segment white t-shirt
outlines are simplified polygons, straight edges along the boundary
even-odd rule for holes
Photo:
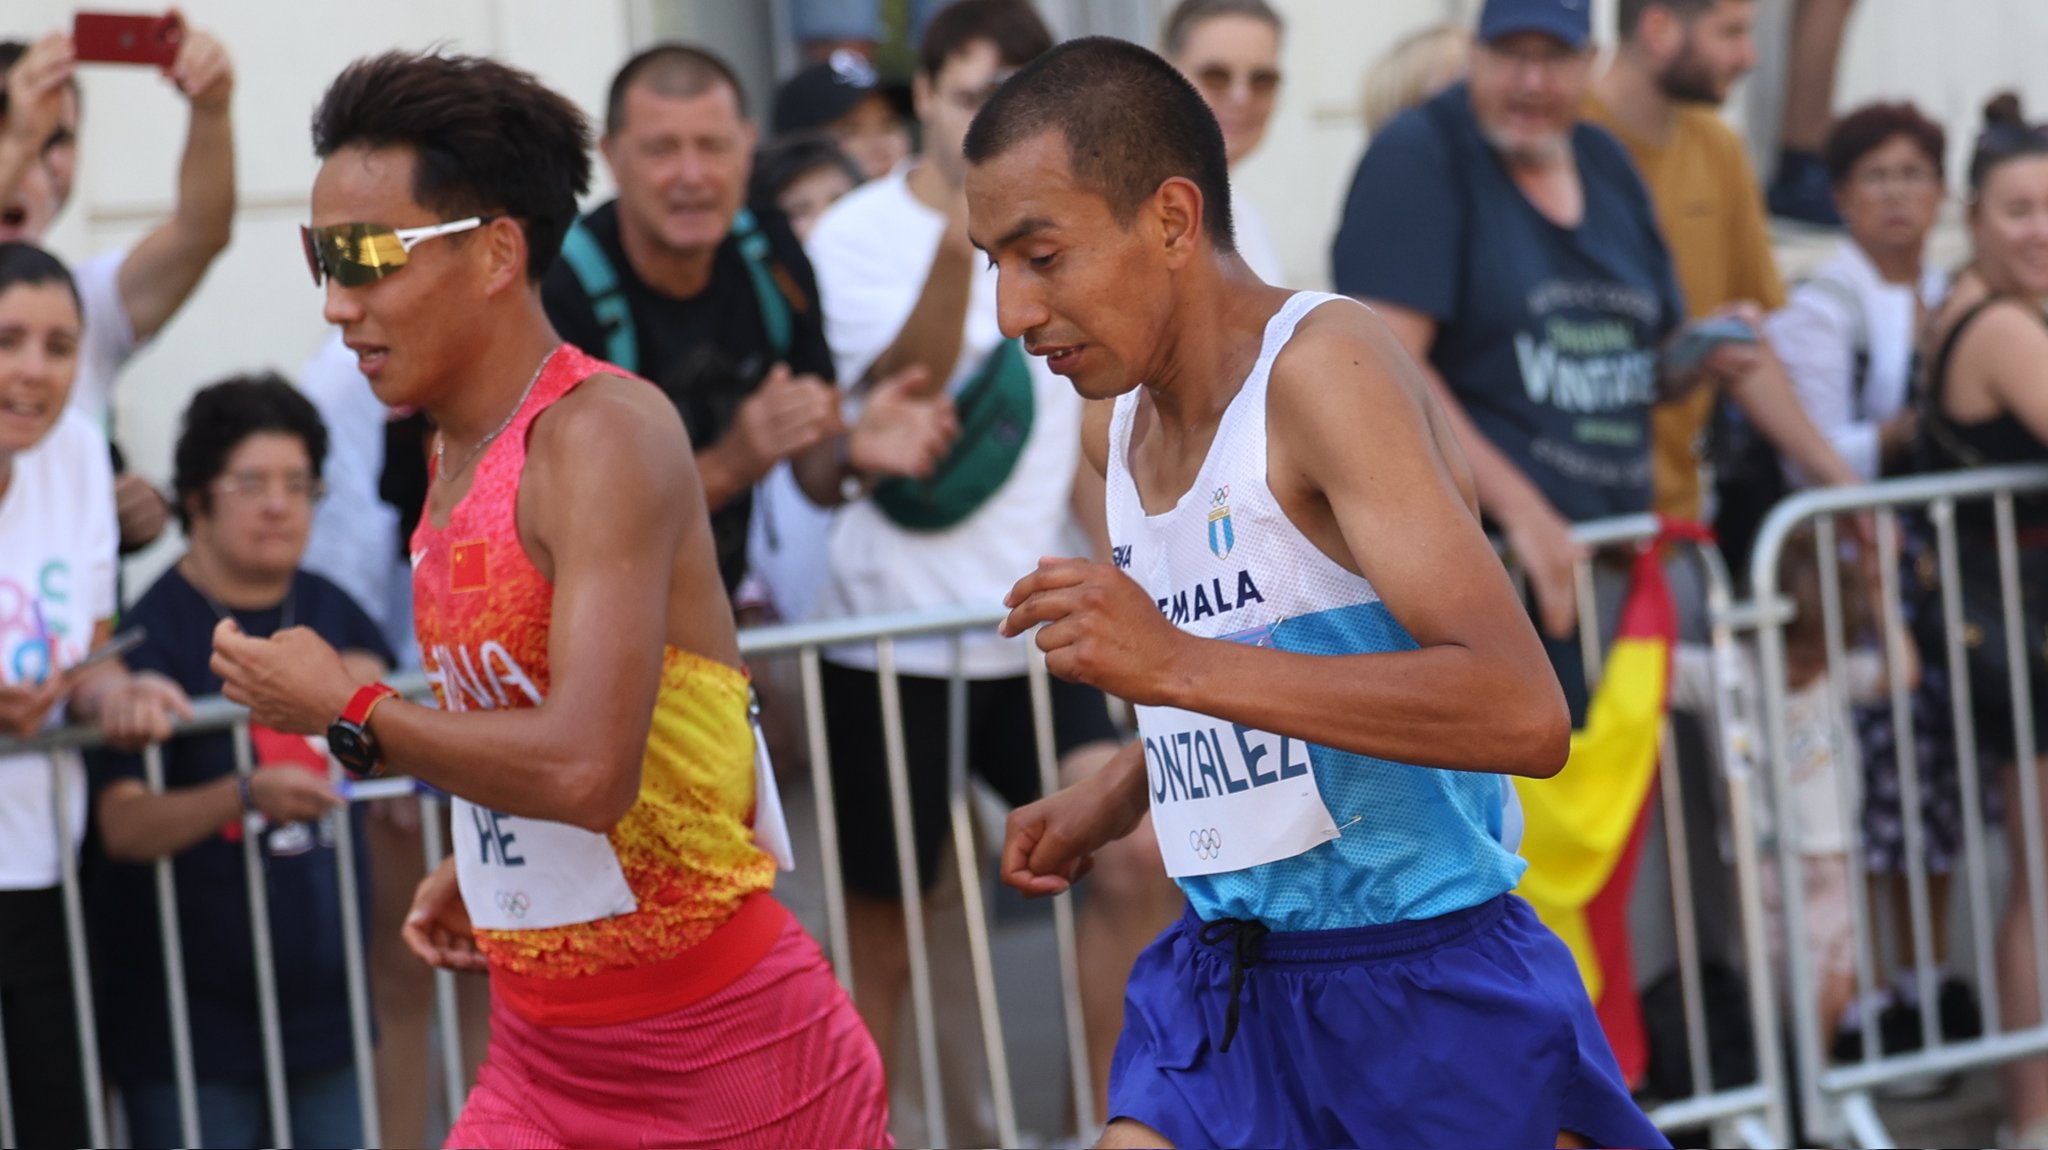
[[[417,642],[412,629],[410,567],[398,549],[399,512],[381,497],[379,486],[385,455],[385,427],[390,411],[377,398],[336,329],[302,370],[298,389],[313,403],[327,429],[329,445],[322,473],[328,493],[315,510],[309,542],[300,565],[338,584],[375,622],[403,666],[418,666]]]
[[[948,531],[906,531],[865,501],[844,508],[834,517],[828,541],[828,575],[813,617],[832,618],[970,604],[998,607],[1004,594],[1045,555],[1064,553],[1074,472],[1079,462],[1080,399],[1068,384],[1029,356],[1035,406],[1029,438],[1009,477],[970,518]],[[945,218],[910,194],[904,168],[849,193],[824,214],[807,241],[839,380],[855,382],[893,341],[915,306],[943,233]],[[961,387],[1002,339],[997,318],[995,270],[982,269],[974,277],[961,356],[947,388]],[[1003,640],[992,630],[966,637],[962,644],[963,673],[979,680],[1024,674],[1028,653],[1021,640]],[[944,677],[952,666],[948,639],[925,639],[898,644],[897,664],[905,673]],[[833,661],[872,669],[872,647],[832,651]]]
[[[1250,200],[1238,194],[1238,190],[1233,186],[1231,203],[1233,231],[1237,252],[1256,275],[1269,285],[1286,286],[1285,276],[1262,215]]]
[[[1765,323],[1772,348],[1783,363],[1803,410],[1845,463],[1864,481],[1879,478],[1881,426],[1910,401],[1919,321],[1916,304],[1932,312],[1948,292],[1947,276],[1939,268],[1926,267],[1917,287],[1886,282],[1866,254],[1852,241],[1848,241],[1808,279],[1793,288],[1786,307],[1770,315]],[[1868,357],[1867,377],[1858,385],[1855,360],[1859,338]],[[1809,482],[1787,461],[1787,476],[1798,486]]]
[[[10,683],[41,682],[52,669],[72,665],[89,651],[95,625],[115,614],[115,567],[118,543],[111,461],[103,434],[84,415],[69,409],[43,441],[15,458],[6,492],[0,495],[0,680]],[[47,889],[61,881],[51,756],[32,754],[0,757],[0,890]],[[87,781],[76,750],[55,755],[64,776],[72,844],[84,834]],[[50,714],[45,726],[59,725],[65,717],[61,705]]]
[[[83,336],[70,406],[103,431],[110,427],[114,385],[119,372],[140,347],[119,292],[118,275],[130,252],[127,248],[100,254],[71,269],[82,304]]]

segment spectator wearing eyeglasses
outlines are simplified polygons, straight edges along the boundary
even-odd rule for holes
[[[1787,306],[1769,317],[1767,330],[1807,415],[1861,480],[1874,479],[1901,466],[1916,426],[1909,388],[1919,361],[1918,336],[1929,310],[1939,305],[1947,289],[1947,274],[1924,261],[1925,247],[1943,197],[1944,130],[1909,103],[1873,103],[1848,114],[1830,132],[1823,153],[1835,204],[1847,225],[1849,235],[1833,255],[1791,293]]]
[[[1161,34],[1161,54],[1193,82],[1215,115],[1223,133],[1227,159],[1233,171],[1259,146],[1265,133],[1282,80],[1278,57],[1284,25],[1281,16],[1264,0],[1181,0],[1165,20]],[[1264,220],[1249,200],[1233,191],[1231,207],[1237,253],[1263,281],[1278,284],[1285,277]]]
[[[113,388],[120,369],[179,311],[230,239],[236,202],[231,100],[234,80],[232,62],[221,42],[203,31],[185,28],[176,59],[163,73],[189,104],[189,122],[178,172],[174,212],[131,246],[103,253],[78,264],[75,275],[86,321],[71,404],[105,431],[111,422]],[[81,122],[71,36],[53,32],[31,46],[16,40],[0,44],[0,241],[41,242],[71,196]],[[125,472],[117,476],[116,493],[122,548],[130,552],[154,540],[166,525],[168,510],[163,496],[143,476]]]
[[[331,784],[325,741],[250,727],[256,770],[237,776],[233,736],[226,731],[175,738],[164,746],[164,792],[152,794],[136,754],[93,755],[94,802],[105,851],[113,861],[92,889],[105,1051],[137,1146],[181,1145],[152,861],[171,855],[190,1007],[202,1145],[269,1146],[286,1133],[300,1146],[363,1145],[349,1023],[337,840],[339,822],[350,826],[358,861],[367,858],[362,807],[337,820],[344,802]],[[172,679],[193,697],[218,693],[222,683],[210,666],[215,627],[227,619],[253,637],[305,626],[333,645],[357,679],[373,683],[393,658],[369,617],[333,583],[299,568],[321,483],[328,436],[313,406],[281,377],[267,374],[232,378],[196,393],[175,450],[177,507],[189,549],[139,600],[127,619],[148,632],[130,662]],[[290,1130],[273,1130],[266,1097],[242,834],[253,828],[263,860],[284,1045]],[[364,922],[368,922],[370,884],[365,873],[356,886]]]

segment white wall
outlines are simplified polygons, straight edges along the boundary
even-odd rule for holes
[[[320,296],[304,268],[296,228],[306,217],[310,182],[316,167],[309,143],[309,116],[328,82],[350,59],[388,49],[445,45],[451,50],[492,54],[536,73],[592,111],[600,104],[610,75],[627,54],[629,6],[619,0],[572,4],[536,0],[184,0],[187,21],[222,38],[236,62],[234,101],[239,205],[233,242],[181,313],[126,369],[117,392],[118,432],[135,468],[166,482],[176,421],[192,391],[233,371],[272,367],[294,376],[324,334]],[[48,243],[73,260],[133,242],[171,211],[187,116],[183,98],[151,69],[88,65],[82,68],[83,110],[79,176],[72,200]],[[70,0],[6,0],[0,7],[0,37],[29,39],[69,24]],[[166,541],[130,569],[129,590],[139,591],[176,545]]]

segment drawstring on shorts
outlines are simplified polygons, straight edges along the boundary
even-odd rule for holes
[[[1219,1053],[1227,1052],[1238,1029],[1241,1005],[1241,996],[1245,971],[1254,964],[1254,951],[1262,939],[1271,932],[1267,926],[1255,920],[1221,919],[1204,923],[1199,935],[1200,941],[1206,945],[1221,946],[1228,940],[1232,949],[1229,998],[1224,1036],[1218,1048]]]

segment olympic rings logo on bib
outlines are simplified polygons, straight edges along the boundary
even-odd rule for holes
[[[496,902],[501,912],[510,918],[524,918],[530,906],[529,896],[523,891],[501,891],[496,894]]]
[[[1220,858],[1222,847],[1222,838],[1217,828],[1212,827],[1189,831],[1190,848],[1200,860],[1208,861]]]

